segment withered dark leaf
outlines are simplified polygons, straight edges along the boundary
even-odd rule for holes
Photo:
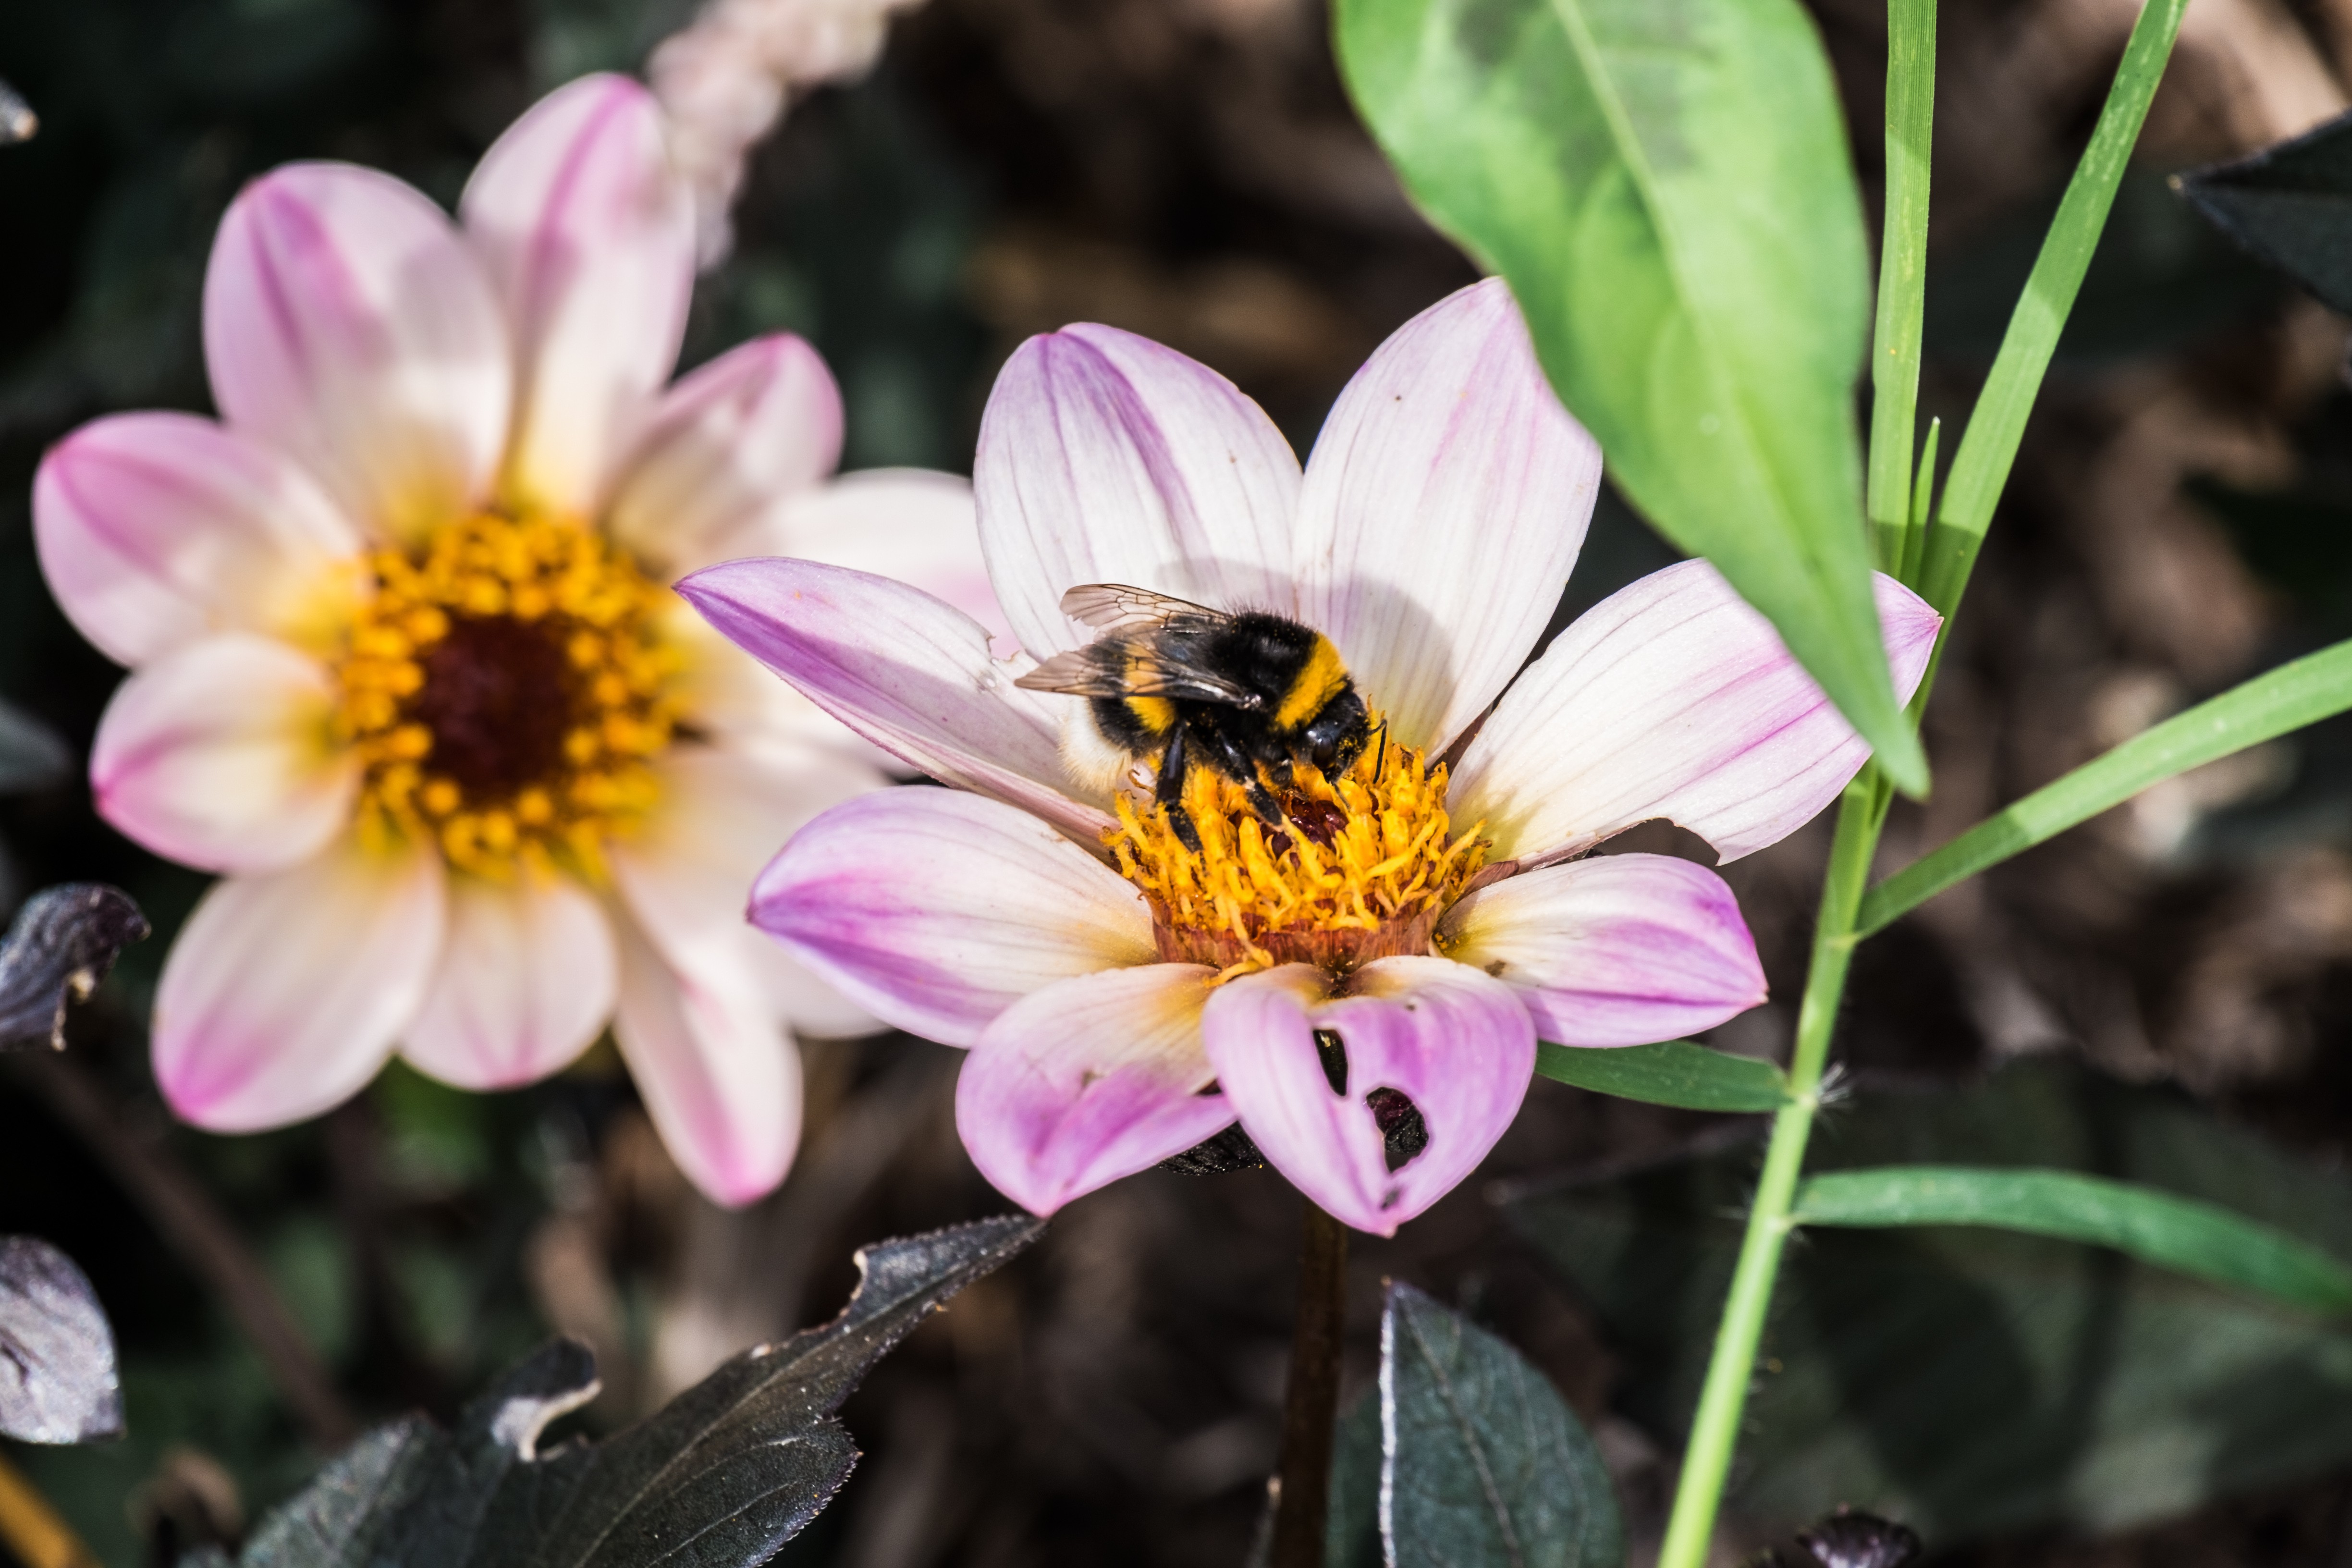
[[[540,1450],[546,1425],[595,1394],[594,1361],[583,1345],[559,1340],[526,1360],[465,1411],[452,1434],[414,1420],[371,1433],[264,1524],[237,1563],[244,1568],[752,1568],[767,1562],[829,1501],[853,1469],[858,1450],[833,1413],[873,1365],[931,1310],[1024,1248],[1043,1231],[1043,1221],[1012,1215],[869,1247],[856,1257],[864,1278],[845,1311],[831,1323],[740,1354],[652,1416],[600,1443],[572,1442]]]
[[[47,1242],[31,1237],[0,1237],[0,1433],[18,1440],[47,1444],[71,1444],[120,1436],[124,1428],[111,1329],[88,1279],[68,1257]]]
[[[1865,1513],[1843,1510],[1798,1535],[1798,1542],[1819,1568],[1903,1568],[1916,1558],[1923,1547],[1918,1536],[1906,1526]]]
[[[104,884],[71,883],[41,889],[25,903],[0,944],[0,1048],[45,1044],[62,1049],[67,1003],[86,998],[110,970],[123,947],[148,935],[149,924],[129,895]]]

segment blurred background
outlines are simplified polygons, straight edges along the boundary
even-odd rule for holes
[[[215,1139],[171,1124],[149,1078],[142,1026],[161,958],[204,879],[140,851],[93,816],[79,763],[119,671],[67,626],[35,568],[26,497],[41,451],[79,422],[114,408],[207,407],[195,305],[213,226],[241,183],[281,160],[334,156],[384,167],[449,203],[481,149],[541,91],[587,69],[639,69],[691,0],[24,0],[0,6],[0,71],[38,110],[41,133],[0,158],[0,724],[34,725],[0,791],[0,910],[49,881],[103,879],[131,890],[158,927],[76,1019],[67,1058],[0,1060],[0,1229],[51,1238],[89,1272],[120,1334],[131,1436],[87,1450],[7,1449],[111,1568],[236,1538],[358,1426],[411,1407],[443,1415],[551,1331],[586,1339],[605,1372],[591,1429],[629,1421],[740,1347],[830,1316],[848,1292],[857,1243],[1003,1210],[953,1136],[954,1052],[903,1037],[810,1044],[808,1135],[785,1187],[742,1213],[713,1209],[669,1165],[609,1047],[528,1092],[469,1098],[394,1066],[356,1103],[280,1134]],[[1343,380],[1388,331],[1475,273],[1412,209],[1352,113],[1331,61],[1321,0],[925,0],[899,15],[869,76],[803,94],[749,164],[731,251],[698,291],[688,363],[764,330],[808,335],[844,384],[850,468],[910,463],[966,471],[990,379],[1024,334],[1093,319],[1158,337],[1234,377],[1305,450]],[[2231,250],[2166,188],[2167,173],[2249,152],[2344,110],[2352,77],[2352,0],[2198,0],[2010,490],[1928,716],[1935,798],[1897,812],[1890,865],[2205,694],[2352,631],[2352,418],[2343,324]],[[1863,1113],[1831,1122],[1825,1158],[1858,1157],[1874,1136],[1945,1157],[2066,1158],[2217,1194],[2352,1248],[2352,727],[2339,722],[2195,772],[1933,904],[1864,950],[1840,1048]],[[2352,1336],[2051,1246],[1837,1237],[1802,1252],[1775,1328],[1726,1563],[1840,1500],[1907,1513],[1953,1564],[2352,1564]],[[1037,1247],[919,1330],[846,1407],[866,1458],[845,1492],[782,1561],[846,1567],[1241,1563],[1276,1456],[1299,1200],[1261,1170],[1209,1178],[1153,1172],[1074,1204]],[[1538,1084],[1488,1170],[1390,1244],[1359,1238],[1351,1266],[1350,1396],[1375,1365],[1379,1281],[1407,1279],[1493,1325],[1549,1373],[1601,1439],[1640,1553],[1652,1551],[1753,1128]],[[1925,411],[1962,417],[2137,11],[2131,0],[1975,0],[1944,16]],[[1731,868],[1778,998],[1713,1041],[1757,1055],[1784,1051],[1827,834],[1822,824]],[[1878,124],[1885,30],[1873,0],[1814,0],[1854,124]],[[1675,553],[1608,497],[1556,624]],[[1645,828],[1638,847],[1707,856],[1696,841]],[[1874,202],[1875,132],[1854,153]]]

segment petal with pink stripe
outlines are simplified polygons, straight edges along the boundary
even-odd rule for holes
[[[1037,1215],[1049,1215],[1072,1199],[1187,1150],[1232,1124],[1234,1112],[1221,1094],[1207,1092],[1214,1075],[1202,1047],[1201,1018],[1215,971],[1197,964],[1151,963],[1061,979],[1013,1003],[984,1030],[963,1064],[956,1092],[958,1130],[977,1167],[997,1188]]]
[[[463,1089],[502,1089],[533,1082],[568,1065],[593,1041],[610,1017],[616,994],[616,958],[609,920],[593,898],[570,879],[526,875],[507,885],[460,876],[448,884],[448,936],[419,1013],[404,1032],[400,1054],[421,1071]]]
[[[857,1005],[894,1026],[945,1044],[971,1047],[1012,1004],[1054,982],[1106,969],[1158,962],[1150,915],[1139,893],[1114,872],[1039,820],[1000,802],[941,788],[911,785],[865,795],[826,813],[800,831],[761,875],[751,891],[751,920]]]
[[[1358,372],[1336,402],[1307,464],[1295,549],[1302,618],[1332,638],[1366,700],[1382,710],[1400,739],[1435,756],[1488,707],[1525,661],[1555,609],[1582,542],[1601,481],[1600,447],[1565,410],[1544,376],[1507,285],[1496,278],[1455,292],[1399,328]]]
[[[79,631],[118,662],[136,666],[209,633],[236,630],[300,636],[357,593],[362,536],[299,467],[272,447],[209,420],[183,414],[152,412],[110,416],[83,426],[49,450],[33,485],[35,538],[47,583]]]
[[[1569,1047],[1620,1047],[1664,1041],[1714,1026],[1765,1001],[1768,988],[1754,943],[1731,889],[1712,870],[1675,858],[1643,854],[1603,855],[1525,873],[1475,890],[1452,907],[1441,922],[1437,938],[1448,957],[1497,978],[1517,994],[1541,1038]]]
[[[510,321],[518,368],[515,426],[503,482],[509,501],[578,517],[593,512],[676,364],[696,267],[692,195],[669,157],[660,108],[644,87],[625,78],[602,73],[582,78],[543,97],[499,137],[476,168],[460,199],[460,215]]]
[[[1014,668],[992,658],[986,629],[959,610],[915,588],[863,572],[780,557],[733,562],[696,573],[677,589],[718,630],[851,729],[928,776],[1020,805],[1086,843],[1097,843],[1113,820],[1100,806],[1080,802],[1061,754],[1057,715],[1045,698],[1013,686]]]
[[[1059,612],[1059,598],[1072,585],[1107,582],[1131,584],[1228,609],[1256,607],[1295,614],[1290,541],[1301,474],[1295,455],[1265,414],[1223,376],[1171,349],[1115,328],[1082,323],[1025,342],[1001,372],[983,415],[974,473],[982,544],[999,600],[1022,647],[1037,658],[1077,646],[1091,635]]]
[[[203,308],[205,356],[216,405],[232,428],[272,442],[320,480],[346,514],[381,537],[404,540],[484,499],[507,436],[513,375],[506,322],[478,262],[444,214],[428,198],[387,174],[353,165],[313,163],[284,165],[249,184],[232,204],[217,232],[206,273]]]
[[[1392,957],[1364,965],[1335,996],[1325,974],[1307,965],[1288,965],[1233,980],[1213,995],[1202,1019],[1205,1049],[1243,1126],[1270,1163],[1328,1214],[1360,1230],[1386,1236],[1434,1204],[1476,1168],[1514,1119],[1532,1077],[1537,1037],[1526,1009],[1509,987],[1475,969],[1437,957]],[[1401,1108],[1382,1092],[1402,1097],[1420,1116],[1428,1138],[1424,1147],[1391,1168],[1381,1121]],[[1335,1033],[1345,1050],[1345,1067],[1336,1088],[1318,1049],[1317,1031]]]
[[[417,1013],[441,947],[445,927],[445,879],[438,853],[422,844],[378,851],[346,837],[307,863],[268,875],[230,878],[215,885],[196,906],[165,959],[152,1017],[152,1046],[156,1081],[177,1115],[211,1131],[247,1132],[289,1124],[326,1111],[362,1088],[390,1056],[394,1041]]]
[[[361,764],[331,733],[338,696],[334,679],[317,660],[269,637],[233,633],[189,643],[132,674],[110,700],[93,742],[89,774],[99,813],[118,829],[160,855],[208,870],[244,873],[280,870],[311,858],[345,828],[359,790]]]
[[[1868,749],[1787,649],[1767,619],[1738,597],[1711,564],[1696,559],[1661,570],[1622,589],[1575,621],[1507,690],[1453,774],[1451,811],[1459,821],[1484,821],[1497,858],[1562,858],[1647,819],[1667,818],[1705,837],[1727,862],[1786,837],[1830,804],[1868,757]],[[1923,599],[1882,574],[1874,583],[1896,692],[1906,700],[1923,677],[1941,621]]]

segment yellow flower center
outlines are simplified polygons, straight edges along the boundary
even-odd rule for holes
[[[1431,952],[1432,927],[1482,865],[1488,847],[1476,827],[1454,834],[1446,808],[1447,772],[1443,764],[1424,772],[1422,753],[1395,743],[1376,742],[1335,782],[1309,764],[1297,764],[1288,781],[1267,778],[1289,819],[1282,828],[1268,827],[1250,808],[1239,785],[1206,769],[1194,769],[1185,780],[1185,805],[1202,845],[1197,854],[1182,844],[1163,807],[1143,814],[1123,795],[1117,804],[1120,824],[1105,837],[1122,874],[1143,891],[1152,909],[1162,959],[1213,964],[1223,977],[1281,963],[1305,961],[1339,974],[1377,957]]]
[[[455,868],[504,879],[521,865],[561,865],[594,880],[604,874],[602,845],[643,816],[659,793],[649,761],[668,744],[676,721],[671,696],[679,654],[655,632],[664,592],[624,552],[591,531],[559,521],[480,514],[441,524],[415,551],[381,550],[369,560],[374,593],[357,614],[340,663],[339,729],[365,765],[360,819],[362,834],[430,836]]]

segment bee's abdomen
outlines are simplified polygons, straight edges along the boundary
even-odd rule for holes
[[[1109,742],[1132,754],[1144,755],[1160,750],[1178,719],[1175,702],[1163,697],[1129,696],[1118,698],[1095,698],[1088,703],[1097,726]]]

